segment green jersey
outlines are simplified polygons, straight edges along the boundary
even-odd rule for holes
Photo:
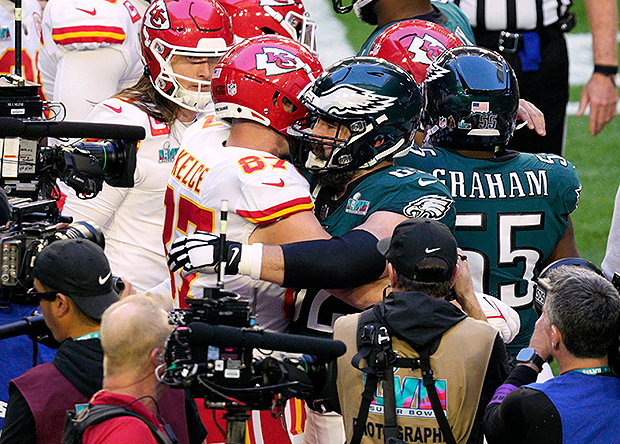
[[[475,45],[475,38],[473,32],[467,18],[457,5],[446,0],[435,0],[431,2],[434,10],[432,13],[410,18],[408,19],[416,19],[429,21],[440,25],[452,32],[467,45]],[[358,56],[366,56],[377,37],[387,28],[397,22],[392,22],[382,27],[375,29],[366,41],[358,53]]]
[[[340,236],[363,224],[372,214],[381,211],[393,212],[409,217],[423,217],[438,220],[454,231],[456,215],[452,199],[447,188],[435,177],[412,168],[393,166],[389,166],[366,175],[351,183],[342,197],[335,201],[325,193],[320,192],[315,202],[315,213],[324,228],[333,236]],[[333,323],[339,316],[360,311],[323,290],[309,289],[298,292],[296,304],[301,304],[291,328],[291,332],[315,335],[330,335],[333,330]]]
[[[457,213],[455,238],[467,256],[476,290],[497,297],[520,312],[522,330],[509,347],[516,350],[527,346],[536,320],[532,307],[534,290],[533,281],[545,260],[549,257],[567,229],[569,214],[577,208],[581,187],[574,165],[558,155],[520,153],[509,151],[495,159],[480,159],[468,158],[446,148],[416,148],[410,150],[406,156],[396,159],[399,164],[427,171],[447,185],[455,202]]]

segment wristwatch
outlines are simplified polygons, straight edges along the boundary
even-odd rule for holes
[[[545,361],[538,355],[534,349],[528,348],[524,348],[517,355],[516,359],[518,363],[534,363],[541,371],[543,365]]]

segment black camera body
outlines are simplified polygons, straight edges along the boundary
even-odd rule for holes
[[[176,310],[170,314],[171,323],[178,327],[170,338],[166,353],[166,362],[175,362],[181,358],[183,362],[191,361],[199,364],[199,369],[204,377],[218,386],[237,388],[249,387],[252,382],[252,350],[237,346],[221,347],[205,344],[191,345],[190,331],[186,327],[194,322],[200,322],[212,325],[223,325],[248,328],[254,326],[254,320],[248,303],[242,300],[238,295],[216,288],[205,288],[203,299],[187,299],[190,308],[186,310]],[[202,396],[202,390],[198,387],[191,387],[199,392],[199,396],[210,400],[210,396]]]
[[[104,237],[98,226],[88,222],[78,222],[58,230],[58,223],[72,223],[71,218],[61,216],[57,202],[61,195],[56,180],[61,180],[74,189],[78,197],[89,198],[96,196],[102,189],[104,183],[118,187],[132,187],[136,163],[137,142],[145,137],[144,128],[134,126],[52,121],[46,119],[43,113],[55,114],[63,105],[42,101],[37,94],[40,86],[17,75],[0,75],[0,187],[8,198],[11,211],[9,225],[0,229],[0,301],[31,304],[26,293],[33,283],[31,274],[37,254],[50,243],[58,239],[82,237],[91,240],[104,248]],[[65,140],[77,138],[73,143],[65,142],[49,146],[50,138]]]
[[[13,302],[23,304],[32,304],[27,293],[33,285],[32,271],[36,257],[47,245],[54,241],[62,239],[79,238],[89,239],[104,248],[105,244],[103,233],[96,224],[89,222],[76,222],[58,230],[57,224],[65,222],[71,222],[71,218],[61,216],[56,201],[50,200],[33,201],[18,198],[10,200],[12,210],[10,226],[0,228],[0,293],[4,302]]]
[[[80,122],[48,121],[43,114],[58,115],[63,106],[59,103],[42,102],[38,95],[38,85],[14,75],[0,75],[0,185],[9,197],[25,197],[35,200],[51,198],[58,199],[56,179],[60,179],[74,189],[77,194],[85,198],[94,197],[102,188],[104,181],[113,187],[132,187],[136,162],[137,141],[145,138],[145,130],[141,127]],[[50,138],[60,139],[61,143],[48,145]],[[97,140],[78,140],[68,143],[69,138]]]
[[[337,356],[344,354],[346,347],[339,341],[264,331],[254,325],[254,321],[249,304],[237,295],[217,288],[206,288],[204,299],[188,299],[189,309],[176,310],[170,314],[170,323],[176,326],[166,344],[165,365],[166,370],[160,380],[173,387],[189,389],[194,397],[204,398],[206,407],[216,409],[228,409],[241,407],[245,410],[276,410],[275,405],[282,407],[286,400],[293,397],[307,399],[323,387],[329,363]]]

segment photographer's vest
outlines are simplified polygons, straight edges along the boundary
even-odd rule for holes
[[[467,442],[473,426],[490,357],[497,332],[488,324],[467,317],[442,334],[438,349],[430,356],[430,364],[441,403],[457,443]],[[399,436],[404,442],[444,442],[444,437],[436,419],[423,380],[421,369],[394,368],[396,402],[396,413]],[[347,353],[338,359],[337,387],[347,440],[351,440],[355,423],[359,413],[366,375],[351,364],[352,359],[358,352],[358,323],[360,313],[339,318],[335,324],[334,338],[343,341],[347,347]],[[383,426],[384,422],[382,385],[380,380],[370,407],[362,443],[384,443]],[[392,348],[401,358],[419,358],[418,353],[407,343],[392,336]]]
[[[66,411],[75,409],[75,404],[87,404],[90,400],[76,389],[74,385],[51,363],[46,363],[33,368],[21,376],[11,381],[20,391],[27,402],[33,414],[36,426],[37,444],[60,443],[64,426]],[[161,414],[171,426],[180,442],[185,444],[189,444],[189,437],[185,412],[185,395],[183,390],[177,389],[166,389],[158,402]]]

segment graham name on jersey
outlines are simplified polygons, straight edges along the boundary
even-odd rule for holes
[[[183,148],[179,153],[174,164],[171,174],[176,177],[179,181],[195,192],[200,194],[200,185],[203,179],[203,175],[210,169]]]
[[[469,169],[461,170],[454,164],[451,169],[434,166],[438,164],[430,159],[438,158],[438,153],[435,149],[427,147],[416,147],[410,149],[409,154],[404,158],[411,160],[402,163],[430,173],[450,189],[450,193],[453,198],[488,199],[523,198],[541,196],[547,197],[549,190],[549,181],[548,176],[550,171],[566,168],[574,168],[567,160],[560,156],[552,154],[541,154],[527,155],[537,160],[530,162],[531,169],[519,168],[523,163],[516,165],[512,172],[508,167],[503,171],[488,173]],[[547,166],[538,168],[533,167],[539,162]],[[427,159],[432,163],[426,164]]]
[[[519,198],[537,196],[548,196],[548,178],[546,169],[537,170],[509,171],[491,174],[487,173],[482,174],[476,171],[455,171],[437,168],[430,172],[441,182],[448,187],[453,198],[492,199]]]

